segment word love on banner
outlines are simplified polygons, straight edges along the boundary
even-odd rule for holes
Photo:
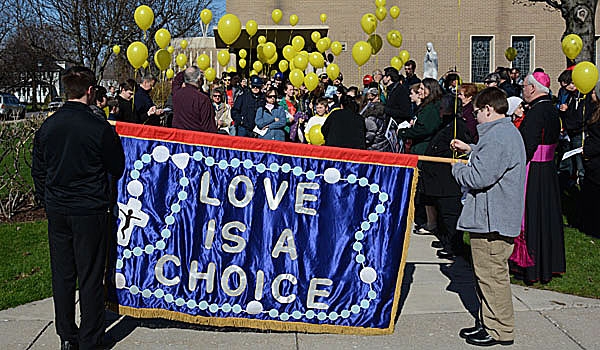
[[[280,330],[358,334],[380,334],[393,332],[408,241],[407,228],[411,226],[408,217],[416,183],[416,157],[396,154],[313,146],[117,123],[116,129],[121,137],[126,156],[126,172],[118,184],[118,216],[115,248],[111,252],[111,273],[114,277],[109,288],[109,303],[115,311],[136,317],[160,317],[205,325],[247,327]]]

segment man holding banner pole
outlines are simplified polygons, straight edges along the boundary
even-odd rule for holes
[[[509,274],[508,260],[513,251],[513,241],[520,233],[522,213],[524,208],[524,193],[526,165],[525,147],[518,131],[504,114],[509,110],[506,95],[500,88],[492,87],[484,90],[478,95],[473,103],[475,107],[474,112],[479,124],[477,128],[480,140],[473,146],[456,139],[452,140],[450,145],[453,150],[469,154],[470,159],[468,164],[457,163],[453,165],[452,173],[458,183],[467,190],[463,209],[457,225],[458,229],[470,232],[470,238],[477,294],[480,301],[479,318],[474,327],[462,329],[459,334],[467,343],[480,346],[503,345],[510,345],[514,343],[514,315]]]

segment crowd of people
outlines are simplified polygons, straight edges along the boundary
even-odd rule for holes
[[[98,127],[98,121],[106,119],[243,137],[388,152],[400,152],[454,159],[454,163],[422,161],[418,164],[419,178],[415,204],[415,234],[433,234],[439,239],[432,243],[440,258],[451,259],[461,255],[472,257],[481,306],[479,319],[475,327],[463,329],[459,335],[474,345],[510,344],[514,340],[514,319],[510,294],[509,271],[527,283],[546,282],[566,272],[561,196],[569,187],[580,189],[582,201],[573,223],[589,235],[600,236],[600,221],[592,212],[594,199],[600,192],[600,84],[584,99],[573,83],[570,70],[566,70],[557,79],[562,86],[555,97],[550,90],[550,78],[541,68],[523,76],[516,68],[499,68],[485,77],[484,84],[463,83],[457,71],[449,71],[439,79],[417,77],[415,61],[409,60],[402,73],[392,66],[364,75],[361,86],[344,86],[342,73],[332,81],[325,72],[319,76],[320,84],[310,92],[305,85],[294,86],[281,71],[270,77],[253,76],[247,79],[233,71],[206,85],[201,69],[193,66],[178,73],[172,81],[172,92],[165,103],[154,104],[151,92],[157,81],[152,75],[144,76],[139,83],[129,79],[120,84],[118,91],[94,86],[90,71],[83,68],[70,69],[63,78],[69,101],[45,122],[36,135],[32,172],[38,198],[48,211],[55,305],[71,311],[77,272],[68,270],[69,279],[60,279],[66,265],[73,270],[73,261],[97,269],[89,256],[58,248],[64,239],[73,240],[82,226],[94,232],[107,228],[108,174],[118,179],[123,171],[123,152],[111,128]],[[65,191],[63,182],[72,178],[63,174],[72,170],[51,164],[67,164],[79,156],[61,152],[68,140],[55,138],[68,132],[73,142],[83,142],[80,136],[85,134],[96,147],[93,155],[81,155],[95,171],[79,166],[81,178],[92,177],[98,192],[96,201],[76,201],[79,195],[89,199],[88,189]],[[95,314],[98,308],[96,291],[100,274],[79,276],[82,312]],[[99,342],[102,319],[82,321],[78,341]],[[70,311],[57,319],[57,329],[62,340],[74,342],[76,333]],[[63,125],[67,116],[75,112],[83,118],[77,134],[73,134],[73,124]],[[106,148],[120,154],[119,159],[105,160]],[[100,238],[91,236],[75,244],[96,244]],[[465,244],[463,232],[470,232],[470,250]],[[563,160],[561,155],[571,150],[574,155]],[[457,161],[463,157],[468,160],[467,164]]]

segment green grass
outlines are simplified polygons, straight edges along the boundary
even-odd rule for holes
[[[51,283],[51,274],[46,221],[35,222],[6,224],[0,224],[0,235],[3,239],[0,249],[0,310],[10,308],[52,296]]]
[[[566,267],[566,273],[562,276],[554,277],[548,284],[536,283],[530,287],[548,290],[569,294],[600,299],[600,239],[585,235],[576,229],[565,227],[565,241]],[[522,282],[513,278],[510,281],[515,284],[526,285]]]

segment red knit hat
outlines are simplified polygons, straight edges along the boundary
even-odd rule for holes
[[[368,85],[372,82],[373,82],[373,78],[372,76],[367,74],[363,78],[363,85],[367,86]]]

